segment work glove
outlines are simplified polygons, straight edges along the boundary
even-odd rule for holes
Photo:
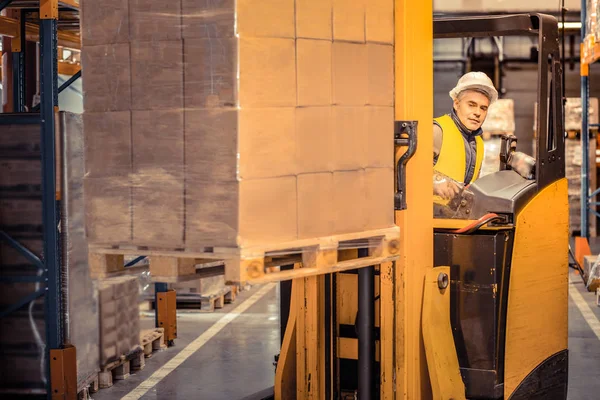
[[[521,176],[526,179],[530,180],[535,179],[535,174],[536,160],[532,157],[524,153],[515,151],[510,154],[508,161],[508,165],[516,172]]]
[[[444,200],[450,200],[454,198],[463,189],[464,185],[456,181],[441,173],[434,171],[433,180],[433,194],[439,197]]]

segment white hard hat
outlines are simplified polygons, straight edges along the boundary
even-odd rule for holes
[[[462,91],[469,90],[475,90],[483,92],[490,100],[490,104],[494,103],[498,98],[498,93],[489,77],[484,72],[469,72],[460,78],[455,88],[452,89],[449,93],[451,98],[455,100]]]

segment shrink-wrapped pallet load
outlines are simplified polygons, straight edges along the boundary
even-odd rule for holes
[[[393,227],[393,120],[394,55],[393,0],[362,1],[340,0],[230,0],[173,2],[132,0],[82,1],[85,127],[86,141],[86,189],[88,238],[92,246],[144,246],[163,249],[201,250],[211,247],[245,247]]]
[[[61,315],[55,316],[53,322],[61,324],[66,342],[76,347],[77,365],[77,388],[79,392],[97,378],[99,369],[99,332],[97,287],[90,277],[84,219],[84,203],[82,183],[84,170],[82,120],[80,115],[60,111],[56,114],[57,190],[61,200],[60,220],[60,262],[62,285],[60,293],[64,301]],[[0,151],[3,155],[0,176],[0,229],[10,235],[43,261],[43,240],[41,188],[40,124],[2,126],[3,139],[0,145]],[[25,387],[33,391],[46,390],[47,368],[47,355],[44,310],[46,296],[42,296],[5,317],[0,328],[0,350],[4,361],[0,369],[0,388],[9,399],[14,388],[21,391]],[[0,276],[42,276],[43,269],[37,267],[3,240],[0,244]],[[39,290],[45,291],[46,282],[11,282],[7,280],[0,284],[0,305],[3,309]]]

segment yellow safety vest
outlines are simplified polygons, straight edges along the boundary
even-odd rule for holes
[[[436,165],[434,166],[434,170],[446,175],[458,182],[464,182],[466,170],[466,157],[464,140],[461,132],[452,119],[450,115],[445,115],[434,119],[440,126],[443,132],[443,137],[442,144]],[[470,182],[465,183],[471,183],[476,180],[479,176],[482,164],[484,152],[484,147],[482,138],[478,135],[475,139],[476,143],[476,162],[474,174]]]

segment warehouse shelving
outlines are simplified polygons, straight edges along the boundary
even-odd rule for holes
[[[587,0],[581,0],[581,36],[582,40],[581,47],[581,88],[582,110],[582,133],[581,137],[582,151],[581,178],[581,237],[585,238],[589,238],[590,234],[589,229],[589,214],[591,213],[600,218],[600,214],[594,208],[600,204],[600,202],[594,200],[596,196],[600,194],[600,188],[596,189],[590,193],[589,166],[589,154],[590,128],[599,127],[598,125],[589,123],[589,67],[600,59],[600,43],[595,40],[593,35],[588,35],[587,30]]]
[[[58,227],[60,219],[59,212],[60,193],[56,185],[56,158],[55,139],[56,135],[55,120],[58,107],[58,94],[80,76],[80,71],[58,89],[58,45],[79,50],[78,19],[78,0],[41,0],[37,1],[1,0],[0,10],[8,8],[18,11],[19,18],[0,16],[0,35],[12,37],[13,69],[13,103],[15,112],[0,114],[0,125],[17,124],[39,124],[41,139],[40,147],[42,171],[41,188],[43,235],[43,257],[39,257],[2,230],[0,230],[0,240],[4,241],[42,271],[41,276],[4,276],[3,282],[17,283],[24,282],[41,282],[46,284],[42,288],[15,301],[12,305],[0,311],[1,319],[38,298],[45,296],[44,302],[45,306],[47,398],[66,390],[65,380],[68,356],[64,347],[63,317],[64,313],[61,287],[60,240]],[[27,111],[25,105],[25,44],[27,40],[39,41],[39,81],[40,99],[39,106]],[[64,29],[59,29],[59,13],[65,13],[74,17],[67,19]]]

